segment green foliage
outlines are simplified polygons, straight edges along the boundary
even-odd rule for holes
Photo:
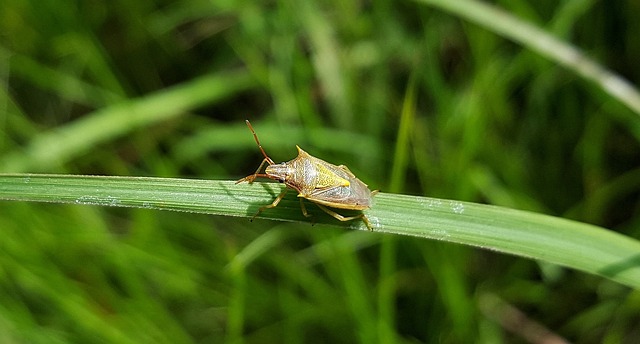
[[[636,288],[640,288],[640,269],[637,265],[640,243],[620,235],[589,225],[543,215],[486,205],[414,196],[380,193],[375,196],[375,208],[365,211],[377,232],[398,234],[461,243],[514,254],[599,274]],[[0,200],[48,202],[117,207],[135,207],[145,209],[168,210],[253,218],[262,206],[269,203],[281,191],[278,184],[256,184],[254,188],[243,187],[232,181],[215,181],[162,178],[19,174],[15,175],[0,175]],[[300,214],[298,198],[290,197],[282,200],[278,207],[261,213],[260,217],[280,220],[324,224],[348,228],[369,229],[360,221],[340,222],[317,211],[311,211],[315,218],[311,220]],[[571,237],[571,243],[567,244],[567,237]],[[601,242],[609,243],[603,248]]]
[[[80,343],[93,342],[306,342],[510,342],[540,340],[524,326],[513,326],[513,317],[548,328],[550,334],[580,343],[633,342],[639,329],[638,262],[640,163],[640,125],[637,90],[640,23],[634,18],[639,8],[631,2],[570,1],[566,2],[502,1],[492,5],[480,1],[356,2],[333,1],[215,2],[197,0],[112,2],[5,0],[0,7],[0,167],[1,198],[0,209],[0,332],[6,342]],[[340,223],[310,206],[316,226],[306,224],[294,194],[260,217],[294,221],[289,223],[246,219],[278,193],[279,184],[235,185],[227,180],[253,173],[261,158],[243,119],[250,118],[266,150],[276,162],[294,158],[296,143],[318,158],[347,166],[372,188],[382,190],[368,214],[378,219],[378,231],[418,237],[368,233],[358,222]],[[59,177],[21,175],[17,172],[65,173]],[[69,205],[21,202],[17,200],[73,203]],[[131,177],[80,177],[80,173]],[[445,241],[489,248],[484,250]]]

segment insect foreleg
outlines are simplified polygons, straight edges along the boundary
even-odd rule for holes
[[[234,184],[237,184],[243,182],[245,182],[252,183],[256,178],[261,177],[270,178],[265,174],[258,173],[262,170],[262,169],[265,164],[269,164],[273,163],[265,158],[260,165],[254,174],[250,175],[239,180]]]
[[[349,221],[357,219],[362,219],[362,220],[370,231],[372,231],[373,227],[371,223],[368,219],[363,213],[355,216],[347,217],[340,214],[320,204],[316,203],[317,206],[328,214],[332,216],[340,221]]]

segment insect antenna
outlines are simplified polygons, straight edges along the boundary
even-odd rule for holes
[[[246,123],[249,128],[250,129],[257,144],[260,150],[267,161],[268,163],[272,165],[275,164],[273,160],[267,155],[261,144],[255,131],[249,121],[250,120],[246,120]]]

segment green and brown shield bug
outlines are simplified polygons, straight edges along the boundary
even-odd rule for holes
[[[295,159],[277,164],[266,154],[250,122],[246,120],[247,125],[251,131],[264,159],[254,174],[248,176],[238,180],[236,184],[244,182],[252,183],[256,178],[267,178],[283,183],[287,186],[276,198],[272,203],[259,208],[254,218],[263,211],[277,206],[290,188],[296,190],[300,199],[301,209],[304,216],[309,217],[302,199],[306,199],[316,204],[319,208],[340,221],[346,221],[361,219],[370,231],[374,228],[364,213],[353,216],[344,216],[329,208],[353,210],[366,210],[372,205],[372,198],[378,191],[370,191],[366,184],[361,181],[344,165],[337,166],[310,155],[296,145],[299,154]],[[263,173],[261,173],[262,168],[266,165]]]

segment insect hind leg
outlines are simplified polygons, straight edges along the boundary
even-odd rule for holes
[[[362,213],[358,215],[348,217],[340,214],[330,209],[325,206],[316,203],[317,206],[328,214],[340,221],[349,221],[359,219],[361,219],[365,224],[370,231],[373,231],[373,227],[371,223],[367,217]]]

